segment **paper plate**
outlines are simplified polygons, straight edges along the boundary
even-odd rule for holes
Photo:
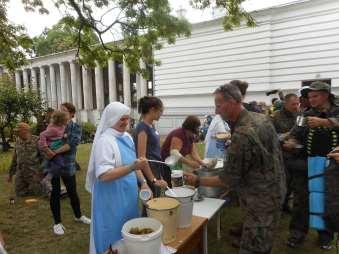
[[[25,202],[27,204],[35,203],[39,201],[38,200],[34,198],[30,198],[32,199],[26,199]]]

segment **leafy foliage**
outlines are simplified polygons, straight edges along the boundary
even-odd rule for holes
[[[31,91],[25,92],[21,91],[17,91],[15,85],[9,77],[5,76],[0,79],[0,136],[4,145],[4,150],[8,149],[8,142],[6,139],[5,131],[9,129],[12,130],[17,122],[20,120],[28,123],[32,116],[39,118],[45,111],[46,107],[45,103],[41,100],[37,94]]]
[[[72,17],[68,16],[63,18],[55,25],[51,29],[46,28],[41,35],[33,38],[33,50],[36,56],[41,56],[56,53],[73,49],[77,48],[78,34],[79,29],[76,25],[76,21]],[[92,30],[82,30],[82,43],[89,45],[93,45],[99,42],[98,38],[95,35]]]
[[[0,0],[0,64],[5,65],[8,69],[12,71],[16,69],[16,68],[25,64],[26,58],[26,54],[29,52],[32,45],[32,41],[26,33],[24,27],[19,25],[15,25],[10,23],[7,18],[7,14],[6,9],[8,0]]]
[[[96,129],[96,128],[92,123],[88,122],[83,122],[82,124],[81,122],[82,134],[82,143],[89,143],[93,142],[94,137]]]
[[[211,7],[225,10],[225,15],[223,21],[223,26],[226,31],[233,30],[234,27],[240,27],[242,20],[247,24],[245,25],[252,27],[256,25],[255,21],[252,16],[243,9],[240,5],[246,0],[190,0],[191,5],[196,8],[201,9],[209,8]]]
[[[171,10],[168,0],[54,0],[55,5],[60,11],[65,9],[64,16],[61,22],[35,39],[35,52],[40,55],[66,50],[76,46],[79,60],[82,64],[93,66],[98,62],[102,65],[107,64],[107,59],[112,58],[120,61],[124,59],[132,72],[138,72],[147,75],[146,69],[140,69],[140,59],[147,65],[159,64],[152,54],[153,49],[161,49],[164,42],[171,44],[175,43],[176,37],[189,36],[191,28],[189,22],[184,18],[171,15]],[[241,3],[246,0],[190,0],[191,5],[196,8],[204,9],[209,7],[224,8],[225,14],[223,25],[226,30],[230,30],[245,21],[248,26],[255,26],[253,18],[241,8]],[[13,69],[17,66],[24,63],[24,54],[14,50],[21,48],[28,49],[31,42],[28,37],[12,36],[23,28],[15,26],[7,37],[12,38],[13,42],[4,40],[3,44],[9,49],[6,64]],[[41,13],[49,13],[44,7],[42,0],[22,0],[26,10],[33,11],[37,10]],[[12,28],[6,18],[6,0],[0,0],[2,22],[5,30]],[[111,43],[104,43],[104,38],[110,34]],[[11,63],[14,59],[19,62],[15,64]],[[100,42],[93,45],[93,42],[97,42],[96,37]],[[14,57],[16,52],[21,57]],[[5,53],[0,51],[0,56]]]

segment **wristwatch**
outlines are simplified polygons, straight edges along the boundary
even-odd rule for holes
[[[153,185],[154,184],[158,181],[157,180],[155,177],[152,181]]]

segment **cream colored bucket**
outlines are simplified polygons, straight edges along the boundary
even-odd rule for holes
[[[151,200],[146,203],[148,217],[150,217],[160,221],[164,227],[163,230],[162,240],[165,245],[176,240],[176,231],[178,220],[178,210],[180,203],[175,199],[171,198],[167,198],[155,198]]]

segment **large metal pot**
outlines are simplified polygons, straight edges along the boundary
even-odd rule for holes
[[[200,186],[198,189],[200,195],[204,196],[205,197],[209,197],[213,198],[218,197],[225,192],[225,189],[221,187],[210,187]],[[223,167],[219,167],[219,168],[210,169],[206,168],[202,168],[196,171],[196,175],[197,173],[199,177],[212,176],[218,176],[220,172],[224,171]]]

